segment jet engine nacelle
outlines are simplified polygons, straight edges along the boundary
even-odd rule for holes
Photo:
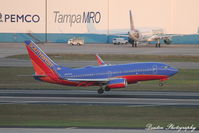
[[[137,30],[133,30],[129,32],[128,31],[129,37],[130,38],[135,41],[138,41],[141,37],[141,35],[139,31]]]
[[[108,82],[107,86],[105,87],[110,89],[115,88],[123,88],[127,86],[127,83],[125,79],[121,78],[119,79],[114,79]]]
[[[171,44],[172,40],[171,42],[171,39],[167,38],[168,39],[164,39],[164,43],[167,44]]]

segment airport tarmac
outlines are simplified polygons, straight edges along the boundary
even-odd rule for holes
[[[0,104],[64,104],[69,105],[73,104],[78,105],[100,105],[133,106],[187,106],[199,106],[199,93],[197,92],[162,92],[140,91],[114,91],[108,92],[102,95],[98,95],[96,91],[80,90],[0,90]]]
[[[195,44],[196,45],[185,44],[187,45],[178,44],[164,45],[163,44],[161,48],[155,48],[154,44],[150,45],[146,45],[142,44],[138,46],[140,47],[134,48],[130,46],[132,45],[123,45],[103,44],[85,44],[85,46],[71,46],[61,43],[49,43],[45,44],[39,44],[39,47],[46,53],[63,53],[70,54],[68,53],[88,54],[97,54],[95,53],[104,54],[129,54],[148,55],[195,55],[199,56],[199,45]],[[18,54],[26,54],[27,52],[24,44],[22,43],[0,43],[0,58]]]
[[[63,53],[67,54],[71,53],[76,54],[74,53],[81,54],[94,54],[98,53],[103,54],[125,54],[156,55],[199,55],[199,45],[182,45],[178,44],[172,45],[162,45],[162,48],[155,48],[151,45],[141,45],[137,48],[132,48],[131,45],[124,45],[102,44],[87,44],[84,46],[71,46],[61,43],[50,43],[46,44],[39,44],[40,47],[47,53]],[[22,43],[0,43],[0,66],[16,66],[20,67],[27,66],[32,66],[30,61],[28,60],[22,60],[6,58],[5,57],[13,55],[22,54],[27,54],[27,51],[24,44]],[[92,65],[97,65],[96,61],[69,61],[71,62],[63,61],[58,61],[57,64],[62,65],[68,67],[80,67]],[[191,62],[164,62],[166,63],[177,68],[186,69],[198,69],[199,67],[199,63]],[[123,64],[128,63],[130,62],[122,61],[110,61],[109,64]],[[132,61],[133,63],[133,58]]]
[[[15,67],[32,67],[32,64],[30,60],[25,60],[9,58],[0,58],[0,66],[4,67],[8,66]],[[96,66],[98,65],[96,61],[69,61],[63,60],[61,61],[56,61],[57,64],[68,67],[83,67],[93,65],[91,66]],[[179,69],[199,69],[199,63],[195,62],[163,62]],[[126,61],[109,61],[106,63],[111,64],[126,64],[130,62]]]

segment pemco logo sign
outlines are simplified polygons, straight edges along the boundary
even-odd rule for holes
[[[37,14],[13,14],[1,13],[0,11],[0,22],[5,22],[5,23],[9,22],[14,23],[38,23],[40,20],[40,16]]]

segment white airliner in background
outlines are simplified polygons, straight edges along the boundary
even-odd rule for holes
[[[128,29],[121,29],[105,31],[106,30],[96,30],[96,29],[92,23],[88,24],[87,27],[89,33],[104,34],[113,35],[123,37],[128,37],[129,39],[129,43],[133,44],[132,45],[132,47],[137,47],[138,43],[148,42],[149,43],[153,41],[156,41],[156,47],[160,47],[160,40],[163,40],[165,44],[170,44],[171,42],[171,36],[164,33],[164,30],[161,28],[154,27],[150,28],[141,28],[137,29],[135,28],[132,15],[131,10],[129,11],[130,21],[130,30]]]
[[[131,10],[129,11],[130,19],[130,31],[128,32],[129,36],[129,41],[132,45],[133,47],[137,47],[137,44],[140,42],[148,42],[157,41],[156,46],[156,47],[160,47],[160,40],[162,40],[166,43],[164,44],[170,44],[171,42],[171,36],[165,34],[163,29],[159,28],[155,28],[147,29],[146,31],[142,31],[138,29],[135,28],[132,15]]]

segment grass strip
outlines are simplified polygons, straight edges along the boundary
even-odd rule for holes
[[[175,125],[184,126],[193,125],[199,128],[199,108],[189,107],[174,107],[170,106],[166,107],[131,107],[125,106],[127,107],[121,106],[92,106],[70,105],[0,105],[0,126],[23,126],[40,127],[44,126],[51,127],[66,127],[70,126],[75,127],[112,127],[135,128],[145,128],[146,124],[150,123],[154,125],[166,126],[171,123]]]
[[[0,89],[89,89],[96,90],[99,88],[97,87],[92,87],[94,86],[88,87],[75,87],[58,85],[42,82],[34,80],[31,76],[34,72],[33,68],[31,67],[0,67],[0,76],[1,74],[0,81]],[[173,77],[169,78],[171,79],[167,81],[165,81],[165,85],[162,87],[158,87],[159,81],[148,81],[142,82],[135,84],[130,85],[125,88],[120,89],[123,90],[146,90],[171,91],[199,91],[199,69],[180,69],[178,74]],[[25,76],[17,76],[19,75],[31,75],[27,77]]]

